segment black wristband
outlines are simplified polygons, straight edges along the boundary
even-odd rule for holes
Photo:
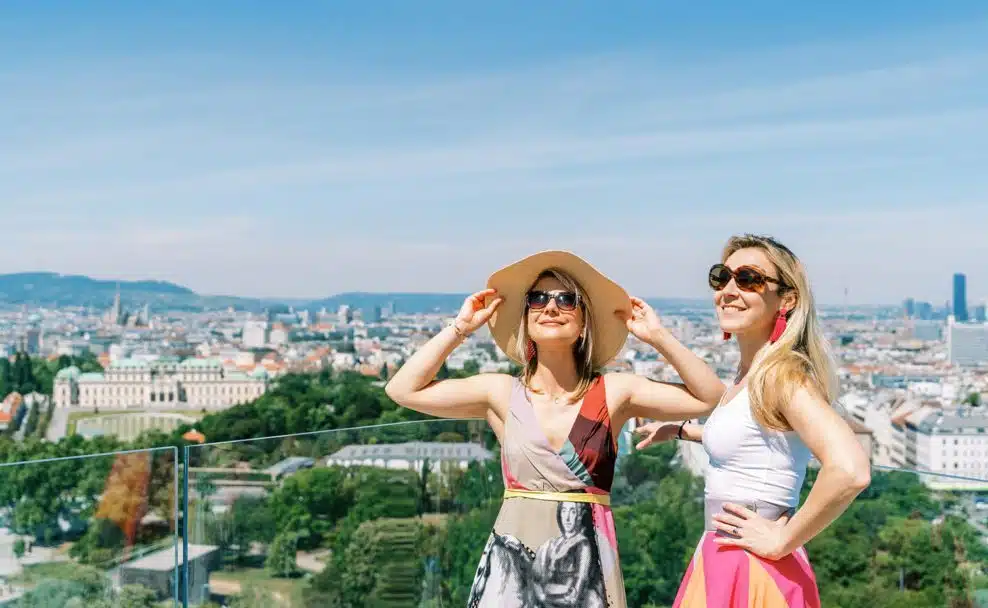
[[[677,433],[677,437],[680,441],[684,439],[682,435],[683,430],[685,425],[688,421],[689,420],[684,420],[680,425]]]

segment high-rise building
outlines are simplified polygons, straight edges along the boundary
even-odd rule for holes
[[[968,322],[968,317],[966,291],[966,276],[961,273],[956,273],[953,278],[953,294],[952,305],[953,315],[957,322]]]
[[[339,306],[337,315],[338,319],[338,323],[343,324],[347,324],[353,322],[354,314],[352,310],[349,305],[344,304]]]
[[[974,312],[974,321],[978,323],[985,323],[988,319],[988,308],[986,308],[986,304],[982,304],[975,307]]]
[[[915,313],[917,318],[921,320],[933,320],[933,307],[931,303],[927,302],[917,302],[915,305]]]
[[[245,323],[242,336],[242,341],[244,348],[252,348],[256,349],[263,348],[268,344],[270,327],[266,320],[250,320]]]
[[[117,288],[111,309],[104,314],[104,319],[108,325],[121,325],[123,320],[123,313],[120,286],[118,282]]]
[[[965,366],[977,366],[988,364],[988,324],[958,324],[953,317],[949,317],[947,327],[947,343],[949,360],[952,365]]]
[[[930,341],[941,341],[943,329],[942,323],[928,320],[918,320],[913,322],[913,338],[917,340]]]
[[[903,303],[903,310],[905,319],[910,319],[914,318],[915,314],[915,300],[912,298],[907,298]]]
[[[40,352],[42,344],[42,332],[40,328],[32,327],[27,330],[23,339],[22,350],[30,355],[35,355]]]

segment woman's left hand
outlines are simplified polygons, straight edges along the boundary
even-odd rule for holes
[[[785,528],[790,518],[786,515],[774,521],[765,518],[745,507],[728,503],[723,506],[725,513],[716,514],[712,518],[717,529],[731,535],[731,537],[717,536],[713,541],[719,545],[740,547],[760,557],[771,560],[777,560],[786,556],[790,551],[786,549],[787,541]]]
[[[646,303],[643,299],[632,296],[630,299],[631,307],[630,313],[626,311],[615,311],[617,316],[625,323],[630,333],[643,342],[651,343],[664,328],[657,314],[651,306]]]

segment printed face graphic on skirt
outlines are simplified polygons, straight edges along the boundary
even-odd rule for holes
[[[527,607],[566,608],[585,606],[589,608],[602,608],[606,605],[604,599],[604,581],[594,529],[591,507],[588,503],[559,502],[557,508],[558,535],[549,539],[532,552],[512,535],[493,533],[486,547],[477,572],[468,606],[475,608],[510,605]]]

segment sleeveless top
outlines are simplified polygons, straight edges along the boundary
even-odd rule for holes
[[[797,507],[807,467],[812,456],[811,452],[795,431],[781,432],[765,428],[756,421],[751,409],[747,385],[729,401],[715,408],[703,426],[702,445],[709,458],[705,481],[705,497],[738,501],[763,501],[776,506]]]
[[[619,560],[614,522],[610,506],[585,502],[520,496],[504,499],[492,532],[482,553],[468,600],[468,607],[625,608],[627,604]],[[527,390],[517,378],[513,382],[509,411],[501,446],[501,462],[505,489],[538,492],[608,494],[613,480],[617,449],[607,408],[603,378],[598,376],[579,406],[579,413],[562,448],[554,451],[539,423]]]

